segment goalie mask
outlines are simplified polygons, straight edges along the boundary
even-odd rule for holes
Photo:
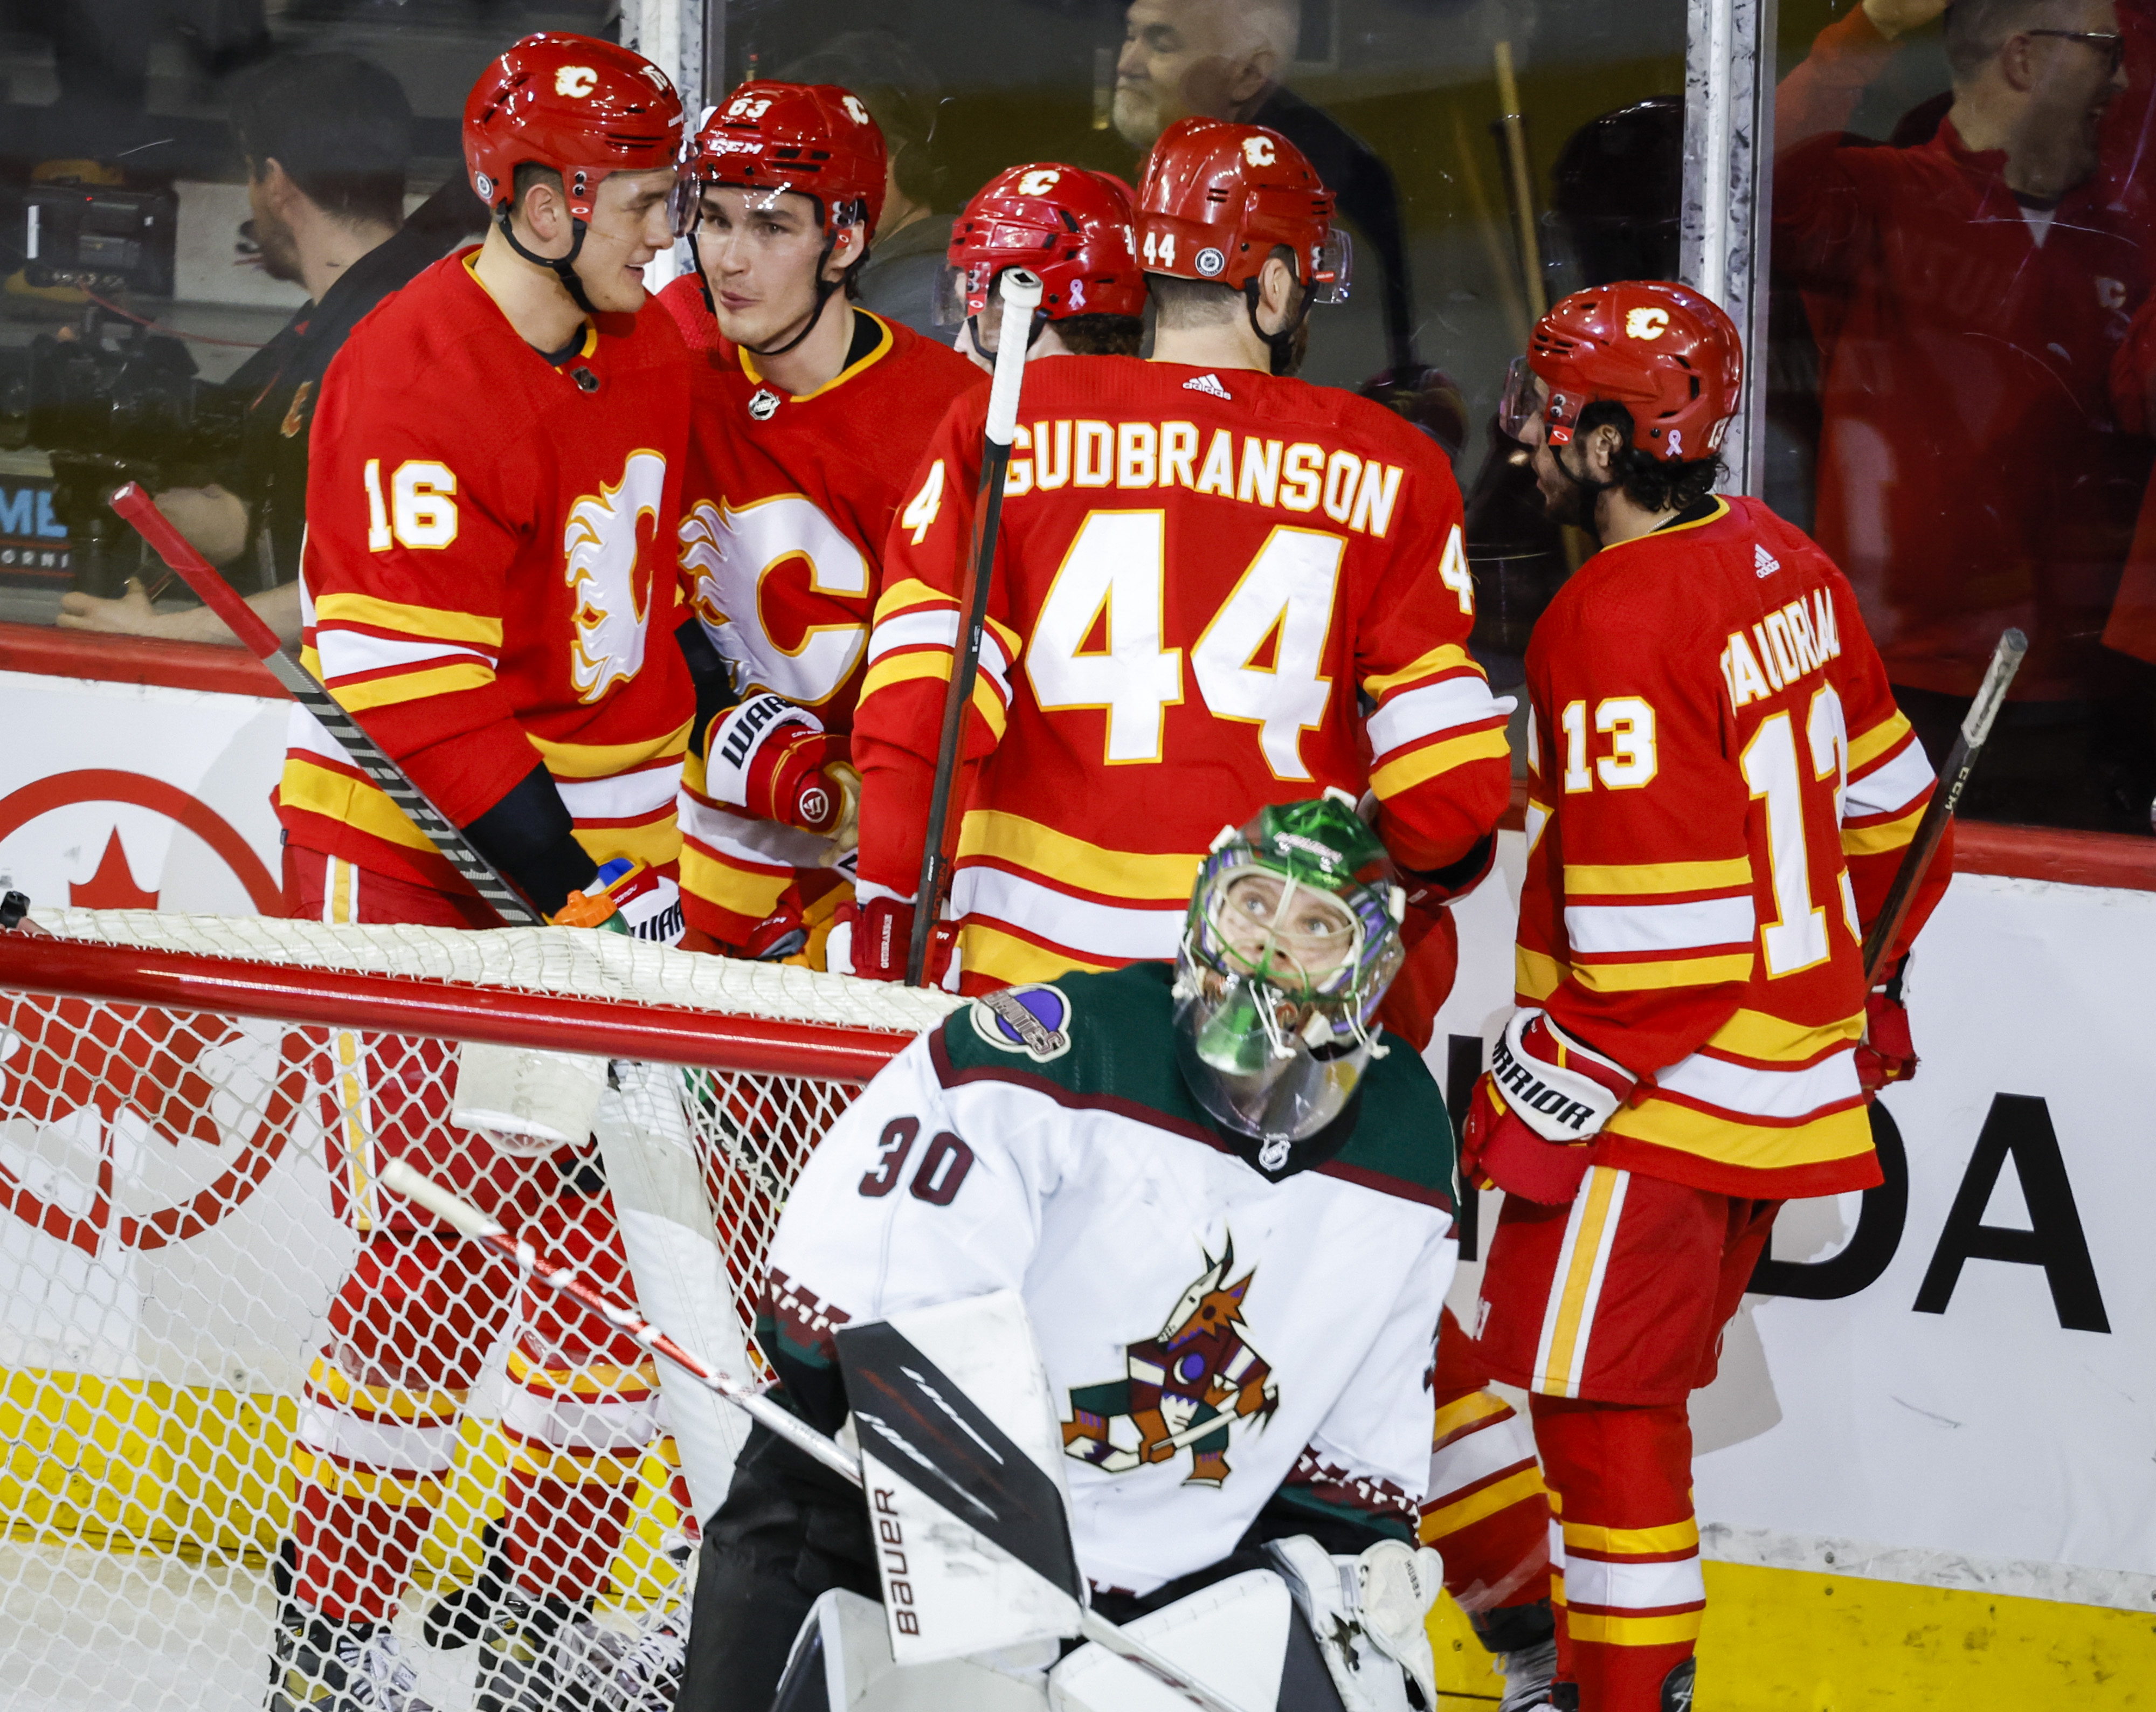
[[[1221,1124],[1260,1141],[1260,1166],[1275,1173],[1287,1165],[1291,1145],[1321,1131],[1346,1108],[1370,1059],[1387,1050],[1376,1039],[1375,1012],[1404,958],[1399,930],[1404,901],[1382,846],[1341,791],[1316,800],[1266,807],[1241,830],[1224,829],[1200,868],[1177,960],[1175,1039],[1180,1067],[1199,1103]]]

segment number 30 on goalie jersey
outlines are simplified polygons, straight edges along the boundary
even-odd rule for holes
[[[1465,648],[1474,612],[1456,486],[1435,446],[1384,410],[1346,394],[1239,370],[1219,375],[1129,359],[1093,358],[1029,368],[1006,491],[967,753],[989,756],[961,847],[1039,873],[1048,849],[1036,827],[1117,858],[1202,853],[1224,820],[1331,785],[1377,793],[1394,851],[1418,867],[1455,861],[1493,825],[1509,790],[1505,713]],[[955,592],[973,523],[984,398],[963,398],[945,419],[891,538],[856,728],[857,756],[870,765],[894,753],[932,761],[959,620]],[[906,856],[879,851],[865,810],[862,876],[889,884]],[[1158,865],[1158,910],[1189,878]]]

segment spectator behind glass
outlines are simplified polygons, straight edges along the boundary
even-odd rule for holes
[[[248,568],[236,579],[244,586],[270,585],[249,602],[288,643],[300,633],[297,575],[305,521],[309,432],[315,396],[329,362],[357,320],[483,221],[484,213],[459,177],[405,224],[403,207],[412,113],[401,85],[389,72],[348,53],[284,57],[249,72],[234,90],[230,121],[247,167],[251,233],[265,273],[304,288],[311,301],[226,383],[249,399],[238,453],[217,484],[165,490],[157,496],[177,527],[214,564]],[[160,614],[137,583],[120,599],[102,599],[77,592],[63,597],[61,625],[193,641],[234,642],[230,631],[205,607]]]
[[[1390,169],[1372,150],[1329,114],[1292,94],[1277,80],[1294,56],[1301,22],[1300,0],[1133,0],[1126,13],[1127,37],[1117,66],[1111,117],[1118,134],[1142,157],[1169,124],[1194,115],[1263,126],[1285,136],[1303,152],[1368,249],[1356,259],[1362,279],[1375,272],[1381,295],[1389,376],[1419,375],[1413,341],[1411,298],[1399,193]],[[1401,412],[1428,428],[1411,408]]]
[[[933,318],[933,293],[952,229],[952,217],[933,211],[942,193],[943,173],[932,147],[940,97],[936,80],[913,49],[888,31],[849,32],[791,64],[779,74],[779,81],[835,85],[857,95],[882,131],[889,149],[885,202],[866,261],[855,272],[858,304],[940,342],[946,336]]]
[[[1826,29],[1777,93],[1774,234],[1776,271],[1800,289],[1821,360],[1816,537],[1850,575],[1900,702],[1938,762],[2004,626],[2022,626],[2032,645],[1970,807],[1997,816],[2145,831],[2151,772],[2139,668],[2099,646],[2147,470],[2146,450],[2119,431],[2107,398],[2107,374],[2147,282],[2136,234],[2097,177],[2098,133],[2107,108],[2126,87],[2111,0],[1961,0],[1946,16],[1953,104],[1928,141],[1892,148],[1839,131],[1891,54],[1890,38],[1927,8],[1869,0]]]

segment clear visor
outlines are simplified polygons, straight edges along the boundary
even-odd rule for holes
[[[772,186],[732,184],[715,177],[698,177],[693,170],[685,170],[675,182],[668,204],[671,229],[677,239],[694,235],[701,224],[704,192],[707,188],[737,188],[748,194],[747,208],[751,212],[767,211],[777,206],[780,198],[796,189],[790,181]],[[861,209],[851,202],[839,205],[829,217],[834,228],[847,228],[857,224]],[[819,221],[824,218],[824,203],[805,187],[801,193],[815,202]]]
[[[1335,305],[1346,302],[1349,296],[1352,268],[1352,244],[1347,230],[1337,226],[1331,228],[1321,249],[1312,277],[1312,303],[1318,305]]]
[[[1336,989],[1354,959],[1359,945],[1360,927],[1348,905],[1336,895],[1312,889],[1270,869],[1250,868],[1230,873],[1215,890],[1208,911],[1209,923],[1229,968],[1287,992],[1314,995]]]
[[[1534,372],[1527,356],[1515,357],[1508,368],[1498,409],[1497,423],[1501,431],[1509,438],[1523,442],[1528,440],[1530,426],[1543,415],[1548,395],[1543,381]]]
[[[937,275],[932,289],[931,307],[933,324],[941,328],[954,329],[968,319],[967,300],[969,269],[947,263]]]

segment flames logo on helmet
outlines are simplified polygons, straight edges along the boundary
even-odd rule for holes
[[[589,97],[597,85],[597,75],[589,66],[566,65],[557,69],[554,89],[558,95],[574,99]]]

